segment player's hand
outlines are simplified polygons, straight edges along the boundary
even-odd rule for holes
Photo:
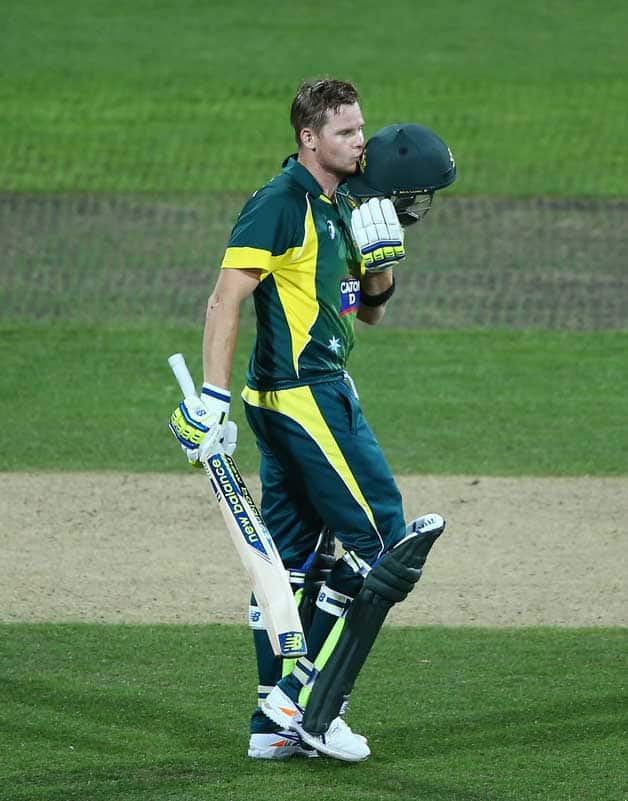
[[[403,231],[391,200],[387,198],[372,198],[352,211],[352,232],[361,253],[367,272],[380,272],[405,258],[404,237]]]
[[[185,398],[173,412],[170,419],[169,428],[179,442],[190,463],[197,464],[205,460],[213,453],[222,449],[228,418],[230,403],[230,391],[204,383],[200,396],[193,395]],[[235,451],[235,439],[237,439],[237,427],[233,438],[233,429],[229,429],[230,443]]]

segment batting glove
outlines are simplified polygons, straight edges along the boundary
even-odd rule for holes
[[[198,464],[216,452],[223,449],[231,396],[230,391],[205,383],[202,388],[200,397],[194,395],[185,398],[173,412],[170,419],[169,428],[180,444],[190,463]],[[230,444],[237,436],[237,426],[234,438],[232,428],[229,429]],[[235,441],[232,448],[235,449]]]
[[[387,198],[379,198],[375,197],[362,204],[352,212],[352,230],[354,238],[360,250],[366,270],[372,273],[380,272],[405,258],[404,238],[402,228],[391,200]]]
[[[223,439],[221,441],[222,448],[227,456],[232,456],[235,451],[237,445],[238,427],[234,421],[228,420],[225,426]]]

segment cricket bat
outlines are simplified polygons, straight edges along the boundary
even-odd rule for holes
[[[261,514],[232,457],[219,450],[201,462],[231,538],[249,579],[258,604],[262,611],[266,629],[274,654],[286,658],[296,658],[307,653],[305,637],[287,572]],[[196,395],[197,391],[182,354],[178,353],[169,357],[168,362],[178,382],[184,397]]]

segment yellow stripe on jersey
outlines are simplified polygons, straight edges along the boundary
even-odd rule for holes
[[[265,280],[269,275],[273,275],[278,296],[285,316],[289,331],[293,366],[297,377],[299,377],[299,359],[311,338],[310,331],[318,316],[319,310],[316,289],[316,271],[318,255],[318,239],[309,198],[306,198],[307,207],[304,223],[304,237],[301,245],[293,247],[278,255],[273,255],[271,251],[249,247],[227,247],[220,269],[256,269],[261,271],[260,280]]]
[[[303,245],[289,249],[280,255],[273,256],[270,251],[251,247],[230,247],[226,249],[220,269],[256,269],[263,272],[259,280],[263,280],[283,266],[290,264],[298,259],[303,250]]]
[[[302,386],[287,389],[268,391],[257,391],[245,386],[241,396],[248,405],[277,412],[289,417],[302,427],[318,446],[331,466],[340,477],[355,500],[364,512],[374,529],[378,530],[373,513],[331,431],[322,415],[309,386]]]
[[[283,257],[283,269],[274,272],[275,285],[286,319],[290,333],[293,365],[297,377],[299,377],[299,359],[311,338],[310,331],[316,320],[319,312],[316,290],[316,270],[318,254],[318,240],[309,199],[307,198],[307,207],[304,228],[304,239],[301,247],[292,249]],[[290,262],[286,257],[291,254]]]
[[[221,268],[250,269],[258,269],[269,273],[271,264],[274,258],[271,251],[249,247],[230,247],[226,249]]]

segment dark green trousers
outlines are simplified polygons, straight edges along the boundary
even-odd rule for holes
[[[340,378],[327,383],[263,393],[245,388],[243,394],[248,422],[254,432],[261,455],[260,472],[262,487],[261,511],[286,567],[297,570],[304,567],[314,549],[323,525],[328,526],[345,549],[352,551],[370,565],[406,534],[401,497],[389,467],[349,384]],[[263,698],[282,676],[282,660],[273,655],[265,631],[257,630],[254,634],[259,678],[258,695]],[[363,578],[340,559],[327,581],[328,587],[353,597],[359,592]],[[310,658],[314,660],[336,618],[318,609],[312,627],[306,633]],[[251,717],[251,732],[274,731],[277,727],[257,708]]]
[[[350,385],[341,377],[329,382],[277,391],[259,392],[246,388],[243,393],[247,419],[255,435],[261,455],[260,474],[262,486],[261,511],[287,568],[300,568],[313,550],[322,526],[327,525],[346,550],[354,552],[370,565],[406,534],[401,495],[380,447],[365,418]]]

